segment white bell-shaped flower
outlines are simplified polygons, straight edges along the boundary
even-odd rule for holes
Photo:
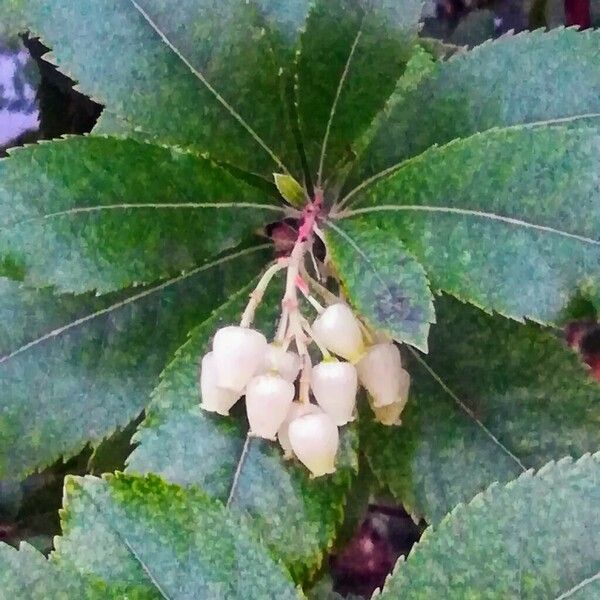
[[[371,401],[371,407],[375,415],[375,419],[380,423],[387,426],[401,425],[400,415],[403,411],[408,399],[410,384],[410,374],[405,370],[401,368],[401,383],[399,396],[395,402],[381,407],[374,406]]]
[[[218,330],[213,341],[213,350],[217,373],[217,380],[219,387],[233,390],[241,394],[246,385],[264,363],[264,359],[267,348],[267,341],[263,334],[253,329],[236,326],[228,326]]]
[[[249,434],[271,440],[275,440],[277,432],[286,418],[294,397],[295,391],[294,385],[278,375],[272,374],[255,376],[248,384],[246,390],[246,408],[250,429]]]
[[[281,346],[272,343],[268,345],[265,356],[264,366],[262,372],[275,372],[291,383],[295,381],[302,365],[302,361],[299,355],[294,352],[284,350]]]
[[[311,387],[316,400],[319,405],[333,420],[337,426],[342,426],[353,420],[358,386],[358,378],[356,368],[350,362],[332,361],[324,361],[315,366],[311,373]]]
[[[392,404],[397,401],[401,390],[402,368],[400,352],[393,343],[379,343],[370,347],[365,355],[357,365],[358,375],[361,383],[371,395],[373,406],[380,407]]]
[[[217,413],[223,415],[228,415],[231,408],[241,396],[241,394],[232,390],[218,387],[217,382],[217,373],[214,354],[213,352],[208,352],[201,361],[200,372],[201,406],[204,410]]]
[[[329,350],[347,360],[355,362],[360,358],[364,351],[364,345],[363,338],[359,323],[349,306],[338,302],[326,308],[315,320],[312,326],[313,333],[317,340]]]
[[[277,437],[284,453],[284,458],[288,459],[293,457],[293,453],[291,443],[289,439],[289,426],[291,422],[300,417],[309,414],[314,414],[322,412],[320,408],[314,404],[302,402],[293,402],[283,423],[280,427],[277,433]]]
[[[292,421],[289,427],[289,438],[294,454],[310,471],[313,477],[317,477],[335,472],[335,460],[339,444],[339,433],[337,427],[329,415],[322,413],[304,415]]]

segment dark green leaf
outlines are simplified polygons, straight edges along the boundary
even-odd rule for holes
[[[422,46],[425,40],[421,39],[420,44],[415,46],[412,54],[406,65],[405,71],[398,81],[393,94],[388,100],[384,108],[375,117],[363,134],[353,142],[353,148],[357,156],[361,156],[388,119],[396,104],[403,95],[412,93],[422,80],[428,76],[432,70],[436,68],[436,63],[432,56],[432,51],[441,52],[445,50],[436,48],[428,49]],[[352,164],[346,165],[346,171],[351,170]],[[343,172],[342,178],[348,174]]]
[[[130,455],[133,448],[131,440],[142,418],[140,418],[132,422],[122,429],[117,430],[109,437],[105,439],[93,448],[93,451],[88,461],[86,472],[91,474],[100,476],[105,473],[110,473],[124,470],[127,457]]]
[[[362,159],[354,179],[359,181],[422,151],[435,144],[441,144],[495,127],[567,120],[577,124],[600,121],[600,71],[597,67],[600,57],[599,34],[592,30],[581,32],[560,29],[547,33],[541,31],[504,36],[496,41],[486,43],[469,52],[457,54],[448,61],[438,64],[435,70],[408,94],[403,91],[391,99],[389,117],[381,123],[379,132]]]
[[[155,472],[181,485],[198,486],[235,508],[250,515],[261,536],[277,556],[281,557],[298,579],[315,570],[320,563],[323,552],[329,545],[343,516],[345,497],[356,469],[356,433],[351,426],[343,431],[337,474],[312,481],[304,467],[283,461],[280,449],[272,443],[246,437],[247,423],[232,417],[221,417],[206,413],[199,408],[198,366],[200,358],[207,352],[213,335],[219,327],[239,320],[252,285],[244,288],[210,318],[191,332],[189,340],[178,352],[174,361],[167,367],[156,390],[144,424],[134,440],[140,444],[129,459],[129,472]],[[257,325],[266,334],[274,329],[279,310],[280,286],[272,286],[259,310]]]
[[[563,341],[535,324],[521,325],[483,312],[445,296],[436,303],[438,325],[430,332],[430,354],[423,360],[409,359],[407,366],[413,380],[410,397],[399,428],[387,427],[363,420],[362,445],[377,476],[411,510],[425,516],[429,522],[437,522],[458,503],[466,501],[495,481],[507,481],[526,468],[539,468],[548,461],[567,455],[578,456],[597,449],[600,436],[600,386],[588,376],[579,360]]]
[[[383,600],[444,598],[448,600],[518,598],[525,600],[570,598],[581,600],[598,598],[600,591],[600,553],[598,547],[600,532],[600,455],[585,456],[575,463],[568,459],[546,465],[535,476],[531,470],[505,487],[495,485],[477,497],[468,505],[459,507],[437,527],[427,532],[405,563],[400,562],[379,598]]]
[[[88,441],[96,443],[116,429],[125,425],[143,409],[166,361],[184,340],[187,332],[244,282],[250,280],[266,261],[267,254],[262,247],[253,247],[156,285],[98,298],[92,297],[52,296],[48,291],[31,292],[10,281],[0,279],[0,477],[21,475],[51,463],[60,457],[73,455]]]
[[[557,323],[563,319],[565,309],[578,293],[600,307],[600,198],[597,182],[600,130],[591,127],[579,130],[553,127],[533,129],[494,130],[433,149],[407,162],[389,176],[362,188],[352,199],[363,208],[347,212],[347,216],[356,216],[387,233],[390,240],[400,238],[425,268],[433,289],[443,290],[486,309],[520,320],[524,317],[543,323]]]
[[[405,67],[415,40],[422,4],[421,0],[407,0],[401,3],[390,0],[359,1],[343,0],[316,0],[308,18],[305,30],[301,37],[301,48],[298,63],[298,98],[300,122],[310,169],[314,174],[324,169],[324,176],[330,175],[332,166],[341,161],[348,161],[352,156],[352,142],[362,134],[385,103]]]
[[[266,194],[247,185],[206,159],[180,151],[124,139],[84,137],[74,137],[14,151],[10,157],[0,162],[0,253],[5,261],[18,265],[26,274],[26,282],[35,286],[54,285],[61,291],[78,293],[94,289],[102,293],[178,274],[192,268],[212,256],[235,246],[256,228],[281,213],[282,208],[269,204],[271,200]]]
[[[0,563],[9,567],[0,578],[1,582],[13,583],[12,569],[24,577],[17,580],[22,586],[29,580],[28,596],[16,595],[24,600],[92,598],[149,600],[156,599],[182,600],[192,598],[215,598],[233,600],[300,599],[288,575],[272,558],[243,519],[233,515],[198,490],[185,490],[165,483],[157,477],[137,478],[117,474],[101,480],[91,477],[67,479],[65,487],[65,509],[62,514],[64,537],[57,539],[56,550],[47,562],[28,547],[19,552],[0,546]]]
[[[373,226],[369,220],[354,219],[337,225],[330,223],[327,238],[328,246],[336,273],[340,278],[352,304],[374,329],[383,331],[395,340],[408,343],[426,351],[429,325],[436,321],[432,298],[423,268],[404,248],[402,242],[386,231]]]
[[[76,79],[81,90],[109,107],[110,111],[123,117],[131,129],[140,129],[149,136],[174,145],[190,146],[209,151],[217,159],[229,160],[241,167],[270,174],[296,154],[282,99],[281,67],[291,60],[284,44],[293,44],[297,33],[285,28],[298,27],[300,16],[273,6],[273,2],[214,2],[207,0],[183,0],[174,4],[165,0],[81,0],[75,3],[69,0],[18,0],[27,26],[53,50],[51,58],[61,70]]]

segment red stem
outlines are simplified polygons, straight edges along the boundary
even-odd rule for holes
[[[324,200],[323,196],[323,192],[320,188],[315,188],[314,199],[306,207],[303,211],[298,233],[298,242],[305,242],[311,235],[316,221],[322,209]]]
[[[565,18],[565,24],[568,26],[579,26],[582,30],[591,27],[590,0],[564,0]]]

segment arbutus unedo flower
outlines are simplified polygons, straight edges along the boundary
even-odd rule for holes
[[[370,329],[353,310],[340,292],[331,291],[320,276],[329,272],[319,224],[323,216],[323,194],[318,188],[298,218],[287,218],[271,227],[270,235],[274,241],[278,258],[265,272],[252,293],[238,325],[227,325],[215,333],[212,350],[200,360],[201,408],[227,416],[231,407],[244,395],[250,436],[279,441],[285,458],[299,460],[315,478],[334,473],[340,437],[339,429],[355,419],[359,383],[364,387],[375,419],[385,425],[397,425],[408,398],[410,375],[403,369],[399,350],[384,334]],[[273,277],[280,271],[285,271],[285,289],[281,302],[281,311],[276,333],[271,341],[252,327],[255,313]],[[321,354],[321,360],[313,367],[310,346]],[[302,313],[306,305],[316,313],[312,319]],[[317,240],[321,249],[315,254],[314,245]],[[298,291],[307,302],[301,305]]]

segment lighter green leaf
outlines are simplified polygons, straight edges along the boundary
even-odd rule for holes
[[[106,586],[87,580],[73,569],[64,568],[58,565],[53,561],[49,561],[39,552],[28,544],[22,543],[18,551],[7,545],[0,542],[0,583],[1,595],[2,599],[23,600],[46,600],[50,598],[54,600],[108,600],[117,599],[116,590],[109,590]],[[131,600],[149,600],[155,596],[145,595],[130,596]]]
[[[388,580],[379,600],[444,598],[449,600],[519,598],[524,600],[573,598],[580,600],[598,598],[600,584],[600,455],[586,455],[574,464],[570,458],[546,465],[535,475],[530,471],[504,487],[493,486],[466,506],[460,506],[438,526],[428,531],[406,561],[397,565],[395,574]]]
[[[317,0],[308,18],[301,40],[301,47],[298,62],[298,111],[311,174],[330,176],[333,165],[350,159],[352,155],[352,142],[361,135],[384,104],[404,69],[414,43],[422,4],[421,0],[407,0],[401,3],[391,0],[358,1],[338,0]]]
[[[101,479],[91,477],[67,479],[65,486],[65,508],[62,514],[63,538],[56,538],[56,550],[45,564],[42,557],[32,557],[29,548],[19,554],[0,546],[0,564],[8,559],[23,573],[27,572],[22,563],[32,563],[42,580],[32,581],[37,587],[27,600],[45,599],[49,597],[70,600],[77,598],[161,599],[174,600],[213,598],[233,600],[297,599],[301,597],[285,571],[270,555],[244,520],[232,514],[198,490],[186,490],[167,484],[155,476],[138,478],[117,474]],[[43,595],[42,582],[58,592],[57,596]],[[74,589],[71,582],[78,578],[86,581]],[[91,592],[104,589],[103,595]],[[74,572],[73,580],[65,576]]]
[[[297,207],[302,207],[306,202],[306,193],[300,184],[292,177],[288,175],[275,173],[274,178],[276,186],[282,197],[291,205]]]
[[[386,177],[366,185],[351,199],[362,207],[345,213],[387,233],[390,239],[400,238],[426,270],[433,289],[443,290],[486,309],[520,320],[524,317],[543,323],[560,323],[571,300],[580,293],[600,307],[600,197],[597,183],[600,130],[592,128],[578,129],[553,128],[494,130],[430,150],[406,163]]]
[[[20,149],[0,163],[0,258],[25,272],[27,283],[36,286],[55,285],[59,291],[79,293],[95,289],[102,293],[171,276],[193,268],[208,258],[237,245],[243,239],[283,209],[268,203],[272,201],[265,193],[249,186],[208,160],[189,153],[124,139],[84,137],[73,138]]]
[[[125,425],[142,411],[166,361],[184,340],[187,332],[244,282],[253,278],[268,258],[264,246],[229,254],[220,260],[192,270],[185,274],[149,287],[133,289],[99,298],[89,295],[79,297],[53,296],[49,291],[32,292],[11,281],[0,279],[0,478],[21,476],[55,461],[61,456],[70,456],[78,452],[88,441],[96,443],[116,429]]]
[[[169,144],[187,146],[209,151],[216,158],[230,161],[241,167],[270,174],[275,166],[281,167],[295,152],[282,99],[283,80],[278,71],[289,60],[284,41],[294,42],[295,33],[283,29],[297,26],[296,21],[265,2],[214,2],[206,0],[181,0],[174,4],[165,0],[78,0],[18,0],[27,26],[53,50],[52,59],[63,72],[77,80],[80,90],[107,105],[110,111],[123,117],[132,129],[139,128],[147,134]]]
[[[326,238],[333,266],[352,304],[374,329],[384,332],[397,341],[407,343],[426,351],[429,325],[435,322],[435,313],[431,294],[423,268],[405,249],[401,241],[371,224],[368,220],[353,219],[339,224],[329,223],[329,231]]]
[[[134,439],[139,445],[128,460],[129,472],[159,473],[171,481],[188,486],[197,486],[225,502],[230,507],[248,514],[264,540],[277,556],[281,557],[297,578],[302,578],[320,564],[323,552],[331,543],[342,517],[346,495],[357,466],[356,433],[352,426],[342,430],[342,446],[335,475],[311,480],[305,468],[297,464],[284,462],[279,446],[262,440],[246,437],[247,423],[235,417],[222,417],[204,412],[199,407],[198,367],[200,358],[207,352],[213,335],[220,326],[238,321],[252,286],[246,286],[210,318],[191,332],[189,341],[179,350],[173,362],[167,367],[155,392],[145,421]],[[267,334],[273,331],[279,310],[280,285],[270,289],[258,313],[257,327]]]
[[[600,118],[600,71],[597,67],[600,60],[600,34],[592,30],[582,32],[560,29],[548,33],[541,31],[504,36],[496,41],[486,43],[469,52],[461,53],[438,65],[411,93],[401,92],[391,98],[388,119],[382,120],[379,132],[357,168],[353,181],[359,181],[420,152],[435,144],[442,144],[492,128],[535,123],[568,121],[579,125],[599,122]]]
[[[588,376],[585,369],[571,349],[553,334],[534,324],[521,325],[483,312],[444,296],[436,304],[439,325],[430,332],[430,352],[427,357],[405,356],[406,367],[412,376],[411,394],[399,428],[387,427],[363,420],[361,444],[377,477],[413,512],[424,515],[429,522],[437,522],[458,503],[466,501],[495,481],[507,481],[527,468],[539,468],[548,461],[567,455],[579,456],[597,450],[600,437],[600,386]]]

